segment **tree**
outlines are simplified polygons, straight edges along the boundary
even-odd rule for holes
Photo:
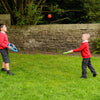
[[[5,9],[5,13],[9,14],[7,13],[11,14],[12,22],[12,24],[17,24],[15,23],[20,24],[36,24],[41,20],[43,16],[41,15],[41,11],[43,7],[42,8],[41,4],[44,4],[46,0],[40,0],[37,2],[34,0],[1,0],[0,2],[4,8]],[[33,16],[35,18],[31,19]],[[30,21],[29,22],[30,19],[32,20]]]
[[[16,24],[20,25],[27,24],[34,24],[32,25],[40,24],[57,23],[65,24],[70,23],[87,23],[100,22],[100,0],[0,0],[0,5],[1,9],[0,13],[7,13],[11,14],[12,20],[12,24]],[[52,18],[50,19],[49,20],[47,16],[49,13],[53,14],[52,15]]]
[[[100,23],[100,0],[85,0],[84,5],[84,11],[86,12],[86,16],[83,17],[86,19],[86,22],[91,23]]]

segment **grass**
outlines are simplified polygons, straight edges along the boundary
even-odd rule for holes
[[[11,59],[10,67],[11,71],[16,75],[13,76],[7,75],[6,72],[0,72],[0,100],[100,100],[100,79],[99,75],[100,71],[100,58],[98,57],[92,57],[92,59],[91,60],[94,67],[98,74],[98,76],[94,78],[93,76],[92,78],[92,74],[87,68],[87,79],[82,79],[80,78],[81,74],[81,64],[82,58],[79,56],[74,56],[54,55],[50,55],[36,54],[32,55],[24,54],[16,54],[10,53],[10,61]],[[1,61],[2,63],[1,56],[0,57],[0,63]],[[1,67],[1,63],[0,64]]]

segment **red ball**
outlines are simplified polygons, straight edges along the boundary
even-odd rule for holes
[[[52,15],[50,14],[48,14],[48,18],[52,18]]]

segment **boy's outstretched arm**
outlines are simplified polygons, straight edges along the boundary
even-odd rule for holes
[[[78,52],[83,50],[83,49],[87,46],[83,44],[80,46],[81,47],[73,50],[69,50],[70,53],[74,52]]]
[[[73,52],[79,52],[83,50],[83,49],[87,47],[85,46],[87,45],[83,44],[78,48],[73,50]]]

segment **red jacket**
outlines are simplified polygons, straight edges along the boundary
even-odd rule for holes
[[[88,41],[86,41],[82,43],[80,47],[81,48],[75,49],[72,51],[75,52],[81,51],[81,54],[83,58],[90,58],[91,56],[91,52],[90,54],[89,48]]]
[[[5,34],[7,33],[1,32],[0,33],[0,49],[3,49],[8,48],[8,44],[9,44],[7,35]]]

